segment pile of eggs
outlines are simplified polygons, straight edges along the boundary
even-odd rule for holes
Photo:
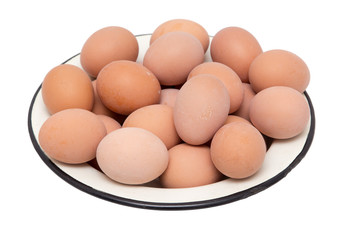
[[[213,183],[226,178],[242,179],[250,177],[261,168],[267,151],[266,139],[288,139],[299,135],[309,122],[310,112],[309,106],[303,94],[310,81],[309,69],[303,60],[293,53],[278,49],[264,52],[255,37],[244,29],[237,27],[226,27],[215,34],[211,40],[206,30],[196,22],[183,19],[174,19],[159,25],[151,35],[150,44],[141,63],[136,62],[139,52],[139,46],[136,37],[125,28],[114,26],[103,28],[92,34],[83,45],[80,55],[81,68],[74,65],[64,64],[57,66],[48,72],[42,84],[42,97],[50,116],[43,124],[39,132],[39,142],[44,152],[51,158],[64,163],[73,164],[91,163],[111,179],[122,184],[143,184],[158,180],[164,188],[196,187]],[[213,61],[205,61],[205,54],[208,50]]]

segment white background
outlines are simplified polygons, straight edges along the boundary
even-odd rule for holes
[[[339,1],[192,1],[79,1],[34,1],[1,1],[0,8],[1,112],[0,219],[0,239],[218,239],[310,239],[340,239],[341,192],[340,181],[340,112],[341,20]],[[135,34],[151,33],[160,23],[175,18],[185,18],[198,22],[212,35],[226,26],[239,26],[249,31],[258,39],[264,50],[279,48],[294,52],[306,62],[311,72],[311,82],[307,90],[313,102],[316,113],[316,131],[312,147],[300,164],[281,181],[268,189],[244,200],[213,208],[187,211],[160,211],[139,209],[114,204],[83,193],[65,182],[56,175],[42,162],[32,146],[28,133],[27,120],[29,105],[34,93],[49,70],[80,51],[82,45],[89,35],[100,28],[111,25],[125,27]]]

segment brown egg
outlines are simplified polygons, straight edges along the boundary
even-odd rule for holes
[[[225,122],[224,121],[224,125],[227,124],[235,122],[241,122],[249,124],[250,124],[252,123],[247,120],[241,117],[233,115],[228,115],[228,116]]]
[[[139,108],[145,106],[159,103],[161,88],[157,79],[152,72],[142,65],[135,62],[124,60],[112,62],[104,67],[99,74],[97,78],[97,92],[103,104],[112,111],[120,114],[127,115]]]
[[[188,75],[193,68],[204,61],[204,52],[200,41],[190,34],[185,32],[169,32],[156,39],[146,52],[142,64],[152,71],[158,79],[162,85],[168,86],[172,86],[184,83],[186,80]]]
[[[303,94],[293,88],[281,86],[267,88],[257,93],[251,102],[250,109],[250,118],[252,123],[259,131],[268,136],[277,139],[285,139],[293,137],[301,133],[308,123],[310,116],[310,111],[309,106]]]
[[[163,187],[172,188],[181,188],[194,187],[201,186],[217,182],[222,178],[222,174],[216,169],[211,160],[210,153],[210,148],[204,145],[198,146],[194,146],[186,144],[180,144],[175,146],[169,150],[169,163],[167,168],[164,172],[160,177],[160,180]]]
[[[249,121],[250,121],[249,114],[249,109],[250,103],[252,99],[256,94],[249,83],[243,83],[243,87],[244,91],[243,100],[239,108],[235,113],[234,111],[234,115],[239,116]]]
[[[218,130],[214,136],[211,143],[211,158],[216,168],[225,175],[231,178],[240,179],[249,177],[256,173],[261,167],[264,161],[266,150],[266,144],[260,132],[250,124],[239,122],[235,122],[233,123],[227,124]]]
[[[254,91],[258,92],[266,88],[274,86],[284,86],[291,87],[302,93],[306,90],[310,80],[310,73],[308,68],[304,61],[299,57],[293,53],[283,50],[271,50],[261,54],[257,57],[254,60],[250,66],[249,73],[249,80]]]
[[[242,83],[239,77],[232,69],[225,65],[217,62],[205,62],[195,67],[189,74],[188,79],[194,76],[201,74],[211,74],[215,76],[223,82],[228,91],[230,98],[230,109],[229,113],[235,112],[239,107],[243,99],[243,91]]]
[[[57,112],[65,109],[74,108],[81,108],[87,110],[91,110],[93,106],[94,100],[94,94],[90,79],[88,75],[80,68],[76,66],[68,64],[64,64],[56,67],[49,71],[45,77],[42,86],[42,95],[44,103],[48,110],[51,115]]]
[[[178,94],[174,109],[174,121],[177,132],[182,140],[189,144],[196,145],[200,145],[205,143],[211,139],[216,131],[223,125],[228,115],[230,102],[228,93],[222,81],[212,75],[206,74],[200,74],[190,79],[183,85]]]
[[[149,182],[160,176],[165,170],[168,164],[168,152],[166,147],[160,139],[149,131],[139,128],[127,128],[129,127],[116,130],[108,134],[98,145],[96,158],[101,170],[110,178],[118,182],[128,184],[141,184]]]
[[[140,108],[135,111],[128,116],[123,125],[123,127],[135,127],[142,128],[151,132],[161,139],[164,143],[168,149],[169,149],[177,144],[181,141],[177,133],[174,125],[173,114],[173,110],[170,106],[158,104],[154,104],[156,105],[151,105]]]
[[[106,129],[107,133],[107,134],[111,132],[120,128],[121,128],[121,126],[119,122],[118,122],[114,119],[108,116],[104,115],[97,115],[99,118],[103,123]]]
[[[39,143],[44,152],[50,157],[61,162],[75,164],[83,163],[92,160],[96,155],[96,149],[99,143],[106,134],[107,133],[104,125],[100,119],[93,113],[89,111],[81,109],[66,109],[54,114],[45,121],[42,126],[39,133]]]
[[[199,24],[193,21],[185,19],[174,19],[163,23],[156,28],[153,33],[150,40],[150,44],[152,44],[156,39],[165,34],[169,32],[183,31],[191,34],[198,39],[201,43],[205,53],[209,45],[209,36],[206,30]]]
[[[166,88],[161,90],[160,100],[160,104],[169,105],[167,106],[174,107],[175,105],[175,103],[177,95],[179,91],[179,89],[173,88]]]
[[[101,29],[92,34],[86,41],[83,46],[80,54],[80,58],[81,64],[84,70],[91,76],[96,77],[101,69],[106,65],[113,61],[118,60],[125,60],[136,61],[138,54],[139,48],[138,43],[135,36],[128,30],[124,28],[115,26],[109,26]]]
[[[249,67],[251,63],[258,55],[262,53],[262,49],[255,37],[250,33],[244,29],[237,27],[228,27],[219,31],[213,38],[211,44],[210,50],[213,61],[222,63],[228,66],[234,70],[238,75],[243,82],[248,82],[248,75]]]

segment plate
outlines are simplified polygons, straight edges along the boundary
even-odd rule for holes
[[[244,199],[268,188],[282,179],[294,168],[299,164],[309,150],[314,136],[315,124],[315,118],[313,106],[310,98],[307,92],[303,92],[310,108],[310,120],[304,131],[299,135],[293,138],[284,140],[274,140],[267,151],[265,159],[261,169],[254,175],[246,179],[239,180],[227,179],[211,184],[198,187],[173,189],[161,188],[156,184],[153,183],[139,186],[124,185],[111,180],[102,173],[86,163],[78,165],[72,165],[64,164],[49,158],[40,147],[38,140],[39,129],[47,118],[50,116],[43,102],[40,85],[36,91],[31,102],[28,115],[28,128],[32,143],[37,153],[47,166],[56,174],[68,183],[80,190],[99,198],[118,204],[140,208],[164,210],[178,210],[206,208],[230,203],[235,201]],[[150,34],[136,36],[139,44],[139,53],[137,62],[142,62],[145,53],[149,45]],[[81,67],[80,62],[79,53],[63,62]],[[205,56],[205,61],[211,61],[208,50]]]

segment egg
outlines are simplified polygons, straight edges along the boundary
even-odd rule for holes
[[[177,95],[179,91],[179,89],[173,88],[166,88],[161,90],[160,99],[160,104],[169,105],[167,106],[174,107],[175,105],[175,103]]]
[[[105,127],[101,120],[93,113],[87,110],[73,108],[75,109],[68,109],[60,111],[52,115],[45,121],[40,129],[38,137],[40,146],[48,156],[63,163],[76,164],[83,163],[92,160],[96,155],[96,150],[99,143],[104,137],[107,132]]]
[[[229,95],[223,83],[217,78],[212,75],[206,74],[200,74],[189,79],[182,87],[179,91],[174,108],[174,121],[176,129],[181,139],[188,144],[196,145],[200,145],[205,143],[211,139],[216,131],[222,126],[228,116],[230,105]]]
[[[189,33],[183,32],[169,32],[156,39],[146,52],[143,59],[143,65],[152,71],[158,79],[162,85],[168,86],[172,86],[184,83],[186,80],[188,75],[193,68],[204,61],[204,51],[199,40]]]
[[[310,118],[310,111],[308,103],[303,94],[293,88],[282,86],[276,86],[267,88],[257,93],[251,102],[250,107],[250,119],[254,126],[262,133],[272,138],[279,139],[287,139],[295,136],[301,133],[305,128]]]
[[[239,108],[235,113],[234,111],[234,115],[239,116],[249,121],[250,121],[249,112],[250,103],[253,98],[256,94],[249,83],[243,83],[243,87],[244,91],[243,98],[242,102]]]
[[[100,72],[97,78],[97,92],[103,104],[112,111],[124,115],[128,115],[137,109],[147,105],[156,104],[159,102],[161,89],[159,82],[155,75],[144,66],[135,62],[124,60],[114,61],[104,67]]]
[[[125,60],[136,61],[138,55],[139,49],[138,43],[136,37],[128,30],[124,28],[116,26],[110,26],[101,29],[92,34],[86,41],[83,46],[81,50],[80,57],[80,61],[83,68],[90,76],[96,77],[101,69],[106,65],[113,61],[120,60]]]
[[[119,122],[118,122],[114,119],[108,116],[104,115],[97,115],[98,117],[103,123],[106,129],[107,133],[107,134],[111,132],[120,128],[121,128],[121,126]]]
[[[233,122],[235,123],[226,124],[217,131],[212,140],[210,149],[212,161],[217,169],[222,173],[227,176],[234,179],[243,179],[254,175],[262,166],[265,158],[266,150],[266,144],[260,132],[250,124],[239,122]]]
[[[262,53],[262,49],[256,38],[249,32],[242,28],[238,27],[227,27],[220,30],[212,39],[210,49],[211,56],[213,61],[222,63],[228,66],[234,70],[238,75],[243,82],[248,82],[248,73],[250,65],[257,56]]]
[[[201,43],[205,53],[208,48],[209,44],[209,36],[206,30],[199,24],[193,21],[186,19],[173,19],[163,23],[156,28],[153,33],[150,40],[150,44],[152,44],[156,39],[165,34],[169,32],[183,31],[191,34],[198,39]]]
[[[169,163],[167,168],[164,172],[160,177],[160,181],[163,187],[170,188],[184,188],[201,186],[209,184],[214,183],[222,179],[222,175],[214,166],[210,156],[210,151],[209,147],[204,145],[200,146],[194,146],[187,144],[183,143],[175,146],[169,150]]]
[[[151,132],[160,138],[166,146],[168,150],[169,149],[179,143],[181,140],[178,135],[174,125],[173,115],[173,111],[172,107],[166,105],[157,104],[151,105],[140,108],[135,111],[128,116],[123,125],[123,127],[137,127],[142,128]]]
[[[223,82],[228,91],[230,98],[230,109],[229,113],[235,112],[239,107],[243,99],[243,93],[244,89],[243,88],[242,83],[239,77],[232,69],[225,65],[217,62],[205,62],[195,67],[189,74],[188,79],[199,74],[211,74],[215,76]]]
[[[43,101],[49,113],[53,114],[62,110],[73,108],[81,108],[87,110],[91,110],[93,106],[94,100],[94,94],[90,78],[82,69],[76,66],[68,64],[63,64],[58,66],[57,66],[50,70],[45,77],[42,84],[42,95]]]
[[[291,87],[302,93],[304,92],[309,84],[310,80],[310,73],[307,65],[300,57],[293,53],[285,50],[278,49],[265,52],[256,57],[250,66],[249,73],[249,80],[254,91],[258,92],[266,88],[273,86],[284,86]]]
[[[101,170],[111,179],[124,184],[141,184],[149,182],[159,177],[164,172],[168,165],[169,157],[167,149],[163,142],[156,136],[150,132],[140,128],[129,127],[116,130],[105,136],[98,146],[96,157]]]

